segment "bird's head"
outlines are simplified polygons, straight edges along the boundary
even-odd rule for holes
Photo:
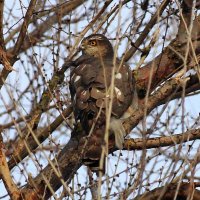
[[[83,54],[84,54],[95,57],[100,58],[112,58],[114,53],[113,52],[113,48],[110,42],[104,35],[100,34],[93,34],[83,39],[80,46],[82,50]]]

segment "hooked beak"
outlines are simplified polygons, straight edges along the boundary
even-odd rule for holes
[[[81,50],[85,50],[86,46],[86,44],[84,40],[81,42],[80,48]]]
[[[83,42],[80,46],[80,49],[83,50],[85,49],[85,44]]]

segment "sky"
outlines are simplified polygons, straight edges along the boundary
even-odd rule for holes
[[[1,95],[0,102],[0,113],[5,111],[5,103],[8,109],[12,104],[13,98],[17,99],[21,91],[23,91],[28,85],[30,77],[34,77],[34,71],[31,66],[33,64],[28,62],[25,54],[20,54],[20,60],[15,63],[14,66],[15,71],[10,74],[7,80],[7,87],[3,87],[0,94]],[[111,39],[113,46],[116,46],[116,41],[112,38],[120,37],[125,33],[129,23],[128,17],[130,14],[127,8],[126,10],[117,15],[109,27],[106,35]],[[35,53],[39,54],[36,57],[38,63],[45,63],[45,66],[47,74],[47,79],[51,77],[52,63],[52,56],[51,51],[44,48],[39,48],[38,47],[28,50],[28,55]],[[20,173],[23,166],[19,164],[20,165],[13,170],[14,179],[17,183],[20,179],[22,186],[29,173],[31,173],[33,177],[37,175],[37,170],[32,160],[29,159],[26,163],[26,172]],[[200,100],[200,96],[199,94],[185,99],[185,112],[195,117],[199,116],[200,110],[199,102]],[[5,20],[9,15],[8,8],[14,6],[13,15],[20,19],[22,15],[20,1],[5,1]],[[118,173],[127,167],[126,158],[136,160],[140,159],[141,152],[138,151],[125,153],[122,159],[123,161],[117,169]],[[66,143],[70,136],[70,132],[65,128],[55,131],[52,137],[62,144]],[[161,36],[164,32],[164,28],[160,30],[160,38],[157,43],[155,49],[154,47],[146,59],[144,64],[150,61],[154,57],[160,53],[162,49],[160,45],[162,42]],[[161,169],[163,165],[170,166],[171,162],[169,160],[165,161],[162,155],[159,158],[162,162],[155,165],[153,169],[156,175],[151,177],[152,182],[156,179],[158,175],[157,171]],[[131,177],[127,177],[125,173],[123,173],[118,180],[114,183],[116,192],[118,186],[123,188],[130,181]],[[23,109],[19,108],[21,113],[26,114],[30,109],[30,103],[31,93],[21,99],[21,103],[23,103]],[[5,34],[9,28],[14,29],[16,26],[17,19],[11,17],[7,26],[5,26],[4,30]],[[76,27],[71,26],[72,32],[81,31],[88,23],[88,21],[83,21]],[[119,58],[127,47],[127,41],[125,38],[120,44],[118,50]],[[117,152],[116,157],[112,158],[112,162],[109,161],[110,174],[114,173],[115,169],[114,165],[118,162]],[[86,169],[83,165],[79,171],[81,173],[78,182],[84,184]],[[133,70],[136,66],[141,56],[137,55],[132,58],[129,63]],[[169,38],[175,36],[177,25],[169,27],[167,37]],[[58,114],[58,112],[52,117],[44,117],[43,122],[40,123],[41,126],[48,123]],[[4,122],[12,120],[11,115],[6,115],[0,116],[0,121]],[[0,197],[7,193],[1,180],[0,185]],[[61,57],[60,65],[61,65],[66,55],[64,49],[61,49],[60,57]],[[121,31],[120,36],[112,30],[120,24],[121,26]],[[15,136],[14,130],[5,131],[5,134],[9,134],[9,138]],[[169,110],[170,113],[176,105],[176,101],[173,101]],[[155,160],[152,160],[148,165],[147,170],[151,169]],[[44,154],[37,154],[38,158],[42,157],[43,158],[49,153],[45,152]],[[27,7],[29,1],[22,0],[23,5]],[[16,112],[12,112],[12,117],[17,117],[20,115]],[[47,161],[41,158],[43,166],[47,165]],[[180,134],[181,130],[179,125],[175,132]],[[109,8],[109,9],[119,1],[115,0]],[[167,114],[164,114],[161,118],[164,122]],[[76,12],[83,12],[82,8],[78,8]],[[56,32],[52,27],[51,31],[53,36]],[[150,117],[147,122],[151,124],[153,120]],[[148,153],[150,156],[152,152],[157,150],[149,150]],[[53,4],[55,1],[49,1],[49,4]],[[150,15],[147,15],[146,20],[149,20]],[[127,21],[122,24],[121,24],[125,18]],[[8,46],[9,47],[14,43],[10,42]],[[67,131],[66,135],[60,134]],[[198,144],[193,147],[198,149]],[[90,30],[87,35],[93,33]],[[136,34],[133,38],[139,37]],[[4,197],[5,200],[9,199],[8,197]],[[61,34],[66,34],[67,30]],[[29,76],[25,75],[28,71]],[[86,8],[89,4],[85,4]],[[131,6],[131,2],[127,6]],[[27,9],[23,9],[24,13]],[[4,37],[8,37],[6,33]],[[46,41],[47,45],[50,41]],[[42,79],[38,81],[42,83]],[[105,183],[103,187],[107,187]],[[49,140],[45,142],[48,144]],[[168,42],[164,45],[167,46]],[[135,172],[133,168],[133,173]],[[180,121],[175,122],[179,123]]]

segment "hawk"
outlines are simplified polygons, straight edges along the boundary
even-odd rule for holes
[[[125,135],[125,131],[122,124],[124,118],[126,118],[128,113],[128,109],[131,105],[134,94],[134,81],[130,67],[115,57],[113,48],[109,40],[103,34],[92,34],[82,40],[80,48],[82,49],[82,55],[77,59],[76,64],[77,66],[71,71],[70,78],[70,90],[74,114],[76,121],[81,123],[82,129],[88,134],[88,144],[87,144],[83,160],[94,172],[99,170],[99,161],[101,157],[102,149],[102,145],[106,144],[105,137],[106,129],[109,134],[109,138],[115,138],[115,144],[118,149],[122,149]]]

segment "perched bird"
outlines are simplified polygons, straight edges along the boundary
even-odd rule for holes
[[[70,90],[74,113],[76,121],[80,121],[82,128],[88,135],[88,142],[83,159],[88,166],[94,171],[99,171],[99,161],[101,157],[102,149],[102,145],[108,144],[105,138],[106,127],[108,127],[109,133],[109,137],[115,138],[115,146],[122,150],[125,135],[125,131],[122,125],[123,119],[127,117],[128,109],[131,105],[134,95],[134,82],[131,70],[128,65],[115,58],[113,48],[109,40],[103,34],[93,34],[83,39],[81,43],[82,55],[77,61],[77,66],[71,71],[70,78]]]

